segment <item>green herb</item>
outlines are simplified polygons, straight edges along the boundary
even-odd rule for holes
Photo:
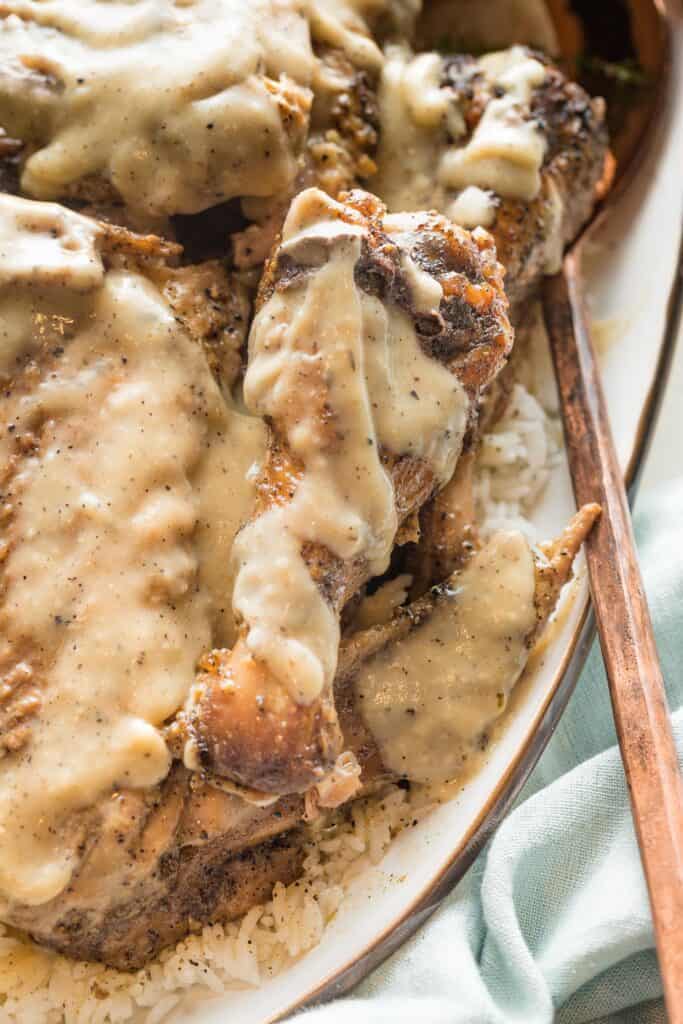
[[[613,81],[618,85],[632,87],[640,87],[649,83],[649,77],[637,60],[630,58],[617,62],[612,62],[596,56],[587,54],[582,54],[579,59],[579,66],[582,71],[599,74]]]

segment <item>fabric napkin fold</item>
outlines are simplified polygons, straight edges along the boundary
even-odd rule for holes
[[[419,933],[345,999],[296,1016],[304,1024],[523,1024],[580,1024],[584,1022],[658,1024],[665,1021],[648,904],[600,652],[596,642],[568,708],[516,806],[461,884]],[[637,503],[636,528],[640,558],[669,696],[680,760],[683,746],[683,478]]]

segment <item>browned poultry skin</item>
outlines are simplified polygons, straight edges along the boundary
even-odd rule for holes
[[[537,611],[537,628],[530,641],[534,642],[556,605],[560,591],[571,574],[573,561],[580,546],[601,513],[599,504],[591,503],[581,507],[560,536],[552,541],[541,543],[539,548],[545,560],[537,559],[535,600]]]
[[[406,560],[405,569],[413,575],[411,598],[416,599],[432,585],[442,582],[468,557],[472,543],[477,543],[477,532],[474,484],[477,455],[482,435],[492,429],[505,413],[523,362],[529,358],[530,331],[534,331],[534,320],[528,318],[528,304],[524,303],[527,311],[523,320],[515,326],[515,344],[509,360],[482,395],[477,420],[473,425],[452,479],[426,503],[419,513],[419,535]]]
[[[242,349],[245,341],[250,312],[250,302],[245,288],[229,275],[221,261],[214,260],[194,265],[164,269],[160,281],[163,293],[176,315],[192,336],[200,340],[213,374],[226,392],[230,390],[242,371]]]
[[[123,970],[137,970],[163,949],[204,924],[233,919],[269,897],[275,881],[292,882],[301,872],[304,832],[299,828],[307,808],[302,795],[283,797],[270,807],[260,808],[212,787],[177,764],[162,785],[149,793],[120,792],[102,805],[98,827],[88,830],[83,862],[69,889],[49,904],[37,908],[15,907],[12,922],[32,933],[36,939],[72,956],[99,960]],[[400,610],[390,622],[354,634],[342,642],[334,693],[345,747],[353,751],[363,769],[362,781],[366,788],[397,779],[384,765],[376,744],[356,706],[356,681],[364,666],[379,653],[425,623],[448,588],[448,582]],[[536,589],[537,625],[527,640],[531,649],[553,610],[563,585],[569,580],[574,557],[600,510],[595,505],[582,508],[557,540],[539,546],[545,557],[536,560]],[[112,884],[100,885],[104,874]]]
[[[577,84],[570,81],[543,56],[531,50],[533,57],[547,66],[545,82],[533,92],[529,113],[539,125],[547,141],[539,194],[531,201],[500,199],[492,230],[499,258],[506,269],[506,287],[515,326],[524,315],[524,304],[537,287],[545,272],[545,266],[559,238],[561,250],[572,241],[591,214],[598,197],[608,155],[604,100],[592,98]],[[452,87],[465,116],[469,130],[474,130],[488,102],[482,90],[482,80],[473,72],[476,67],[475,59],[468,56],[445,57],[444,70],[445,82]],[[562,221],[556,236],[553,229],[553,188],[562,203]]]
[[[391,777],[382,763],[377,744],[358,711],[355,696],[355,681],[365,664],[382,651],[425,623],[440,600],[457,586],[458,568],[454,575],[399,611],[390,622],[352,635],[342,644],[338,671],[335,683],[335,694],[346,743],[358,758],[371,780]],[[555,609],[563,586],[571,579],[573,562],[581,546],[601,512],[599,504],[583,505],[556,540],[538,545],[542,556],[535,556],[535,590],[534,599],[537,612],[536,625],[526,640],[530,652]]]
[[[181,267],[182,246],[153,234],[141,234],[115,224],[99,221],[98,246],[106,269],[120,269],[140,272],[158,287],[178,319],[197,342],[201,344],[214,376],[228,392],[240,374],[242,366],[241,352],[245,342],[250,311],[249,299],[245,287],[229,273],[222,261],[212,260]]]
[[[139,234],[114,224],[100,222],[102,258],[107,268],[138,270],[158,287],[179,321],[193,338],[201,344],[212,372],[225,391],[230,391],[242,371],[242,350],[245,342],[250,313],[250,302],[246,288],[234,277],[230,275],[222,261],[212,260],[185,266],[179,265],[183,250],[181,246],[152,234]]]
[[[296,829],[305,811],[302,797],[285,798],[273,807],[261,809],[200,782],[177,763],[165,781],[149,793],[120,791],[103,801],[83,838],[84,852],[79,870],[67,889],[50,903],[35,907],[14,905],[10,920],[41,943],[76,958],[102,961],[121,970],[137,970],[168,946],[204,925],[239,917],[255,905],[268,899],[276,882],[289,883],[300,874],[303,854],[301,834]]]
[[[267,792],[278,791],[283,784],[292,792],[302,792],[321,778],[320,767],[331,767],[344,744],[334,705],[329,701],[318,701],[308,706],[295,702],[284,684],[268,672],[267,667],[252,656],[241,639],[232,650],[214,650],[201,661],[197,684],[203,693],[197,715],[192,721],[203,766],[248,787]],[[368,579],[368,568],[363,562],[344,563],[321,545],[307,545],[306,558],[311,573],[338,613]],[[286,501],[296,485],[297,472],[273,443],[259,491],[256,514],[266,510],[271,502]],[[409,467],[407,459],[396,459],[391,466],[395,487],[403,506],[409,509],[418,508],[432,491],[433,477],[427,466]],[[206,736],[211,747],[202,743]]]
[[[473,486],[473,479],[476,460],[476,449],[471,447],[461,455],[452,478],[420,511],[420,540],[409,556],[406,567],[413,577],[411,592],[413,598],[419,597],[432,585],[447,578],[468,555],[477,540],[477,532]]]
[[[407,232],[389,237],[382,228],[383,207],[374,197],[356,191],[347,195],[340,216],[363,229],[363,253],[354,273],[358,286],[387,302],[395,302],[413,318],[423,350],[450,368],[473,399],[502,367],[512,345],[503,286],[503,273],[485,232],[473,237],[437,214],[419,214]],[[189,725],[203,767],[253,789],[274,793],[300,792],[317,783],[331,769],[343,745],[331,692],[305,706],[296,703],[281,680],[276,679],[246,648],[246,630],[232,651],[214,651],[203,663]],[[343,561],[322,545],[301,549],[314,580],[337,616],[371,574],[364,560]],[[383,462],[392,479],[399,522],[403,522],[424,504],[434,489],[434,473],[424,461],[384,451]],[[257,515],[294,496],[301,470],[288,452],[283,426],[273,422],[270,452],[260,483]],[[442,284],[444,295],[437,323],[420,315],[412,305],[410,291],[400,268],[401,247]],[[261,307],[276,290],[292,287],[304,274],[287,253],[276,250],[266,270],[259,297]],[[317,381],[309,394],[298,396],[303,402],[326,404]]]

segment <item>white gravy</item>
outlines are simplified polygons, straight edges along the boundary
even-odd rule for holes
[[[318,65],[311,41],[345,51],[354,66],[377,71],[384,60],[369,31],[369,22],[382,15],[408,23],[416,0],[396,4],[396,0],[134,0],[8,0],[0,6],[0,123],[9,133],[27,142],[32,151],[22,171],[22,190],[39,199],[59,198],[86,179],[100,176],[110,181],[130,210],[149,216],[197,212],[235,196],[255,198],[286,197],[293,187],[312,97],[310,87]]]
[[[381,131],[377,162],[379,169],[378,174],[371,182],[371,187],[393,211],[432,209],[444,210],[444,189],[436,180],[436,173],[449,126],[457,138],[465,133],[465,125],[459,109],[446,90],[437,88],[436,62],[425,58],[435,57],[441,67],[441,58],[436,54],[414,57],[406,45],[387,46],[378,96]],[[426,96],[426,106],[420,102],[420,96]]]
[[[248,408],[277,422],[304,471],[292,499],[267,511],[242,530],[234,546],[239,565],[232,604],[247,624],[247,645],[290,689],[295,700],[308,704],[333,682],[339,639],[339,622],[311,576],[300,550],[306,542],[321,543],[342,559],[364,559],[375,576],[387,568],[398,525],[392,483],[381,462],[380,449],[422,457],[431,463],[438,481],[445,482],[452,473],[461,445],[467,416],[467,398],[457,379],[442,365],[424,355],[409,317],[397,307],[362,292],[354,281],[354,269],[360,255],[363,229],[339,218],[340,206],[319,190],[309,189],[294,200],[283,230],[282,249],[310,271],[297,283],[274,293],[255,318],[250,337],[250,362],[244,385]],[[440,285],[406,258],[407,276],[417,304],[436,311],[442,295]]]
[[[225,406],[199,345],[188,337],[155,287],[135,272],[105,271],[98,250],[98,226],[62,208],[3,196],[0,200],[0,371],[3,382],[3,430],[0,439],[0,474],[6,518],[1,536],[8,549],[2,568],[0,671],[6,680],[19,668],[38,690],[42,705],[32,720],[29,741],[0,760],[0,891],[6,897],[38,905],[56,896],[70,880],[87,820],[78,813],[97,814],[97,801],[117,790],[154,786],[166,774],[171,758],[159,727],[185,703],[199,654],[211,647],[223,621],[231,541],[250,504],[252,487],[244,478],[246,465],[264,453],[263,429]]]
[[[488,228],[494,224],[496,216],[496,201],[494,196],[491,192],[470,184],[450,204],[447,208],[447,214],[449,218],[459,225],[468,229],[472,229],[478,226]]]
[[[520,533],[496,533],[451,582],[451,592],[437,601],[433,613],[403,639],[389,646],[364,665],[356,683],[358,706],[367,725],[378,744],[384,764],[392,771],[419,782],[436,783],[452,779],[502,712],[528,658],[528,639],[536,621],[533,556],[527,542]]]
[[[528,57],[521,46],[481,57],[478,63],[490,98],[480,122],[467,142],[464,117],[451,90],[440,85],[443,62],[439,55],[427,53],[414,56],[406,46],[388,46],[379,91],[380,120],[382,128],[378,158],[379,174],[371,185],[393,211],[436,208],[466,228],[491,226],[495,218],[496,201],[491,194],[530,201],[538,194],[546,141],[541,131],[529,117],[529,104],[534,89],[542,84],[546,71],[540,62]]]
[[[31,0],[10,0],[2,5],[0,25],[0,121],[7,131],[29,142],[36,150],[23,167],[22,186],[27,193],[41,199],[57,198],[78,180],[102,173],[131,208],[154,214],[193,213],[236,195],[271,196],[290,187],[297,169],[296,154],[287,127],[287,102],[279,100],[280,84],[305,117],[310,100],[308,85],[315,65],[302,0],[139,0],[135,3],[104,0],[59,0],[48,4]]]
[[[368,32],[368,20],[394,6],[395,0],[308,0],[306,5],[312,33],[316,39],[327,46],[344,51],[354,65],[375,70],[381,66],[383,58],[381,52]]]
[[[267,442],[265,425],[261,419],[243,414],[221,402],[216,402],[212,410],[215,414],[193,481],[199,504],[199,513],[194,537],[199,569],[199,587],[211,596],[212,647],[233,647],[237,634],[232,598],[236,565],[232,555],[233,542],[240,528],[250,517],[255,494],[256,471],[265,456]]]
[[[483,56],[478,62],[492,88],[504,89],[504,95],[490,99],[472,137],[464,148],[450,147],[442,157],[438,174],[440,182],[449,188],[462,189],[472,185],[492,189],[503,197],[531,200],[538,194],[540,187],[540,172],[546,149],[546,140],[541,130],[529,117],[529,105],[533,89],[541,85],[545,77],[545,69],[540,62],[528,57],[523,48],[515,46],[509,50]]]

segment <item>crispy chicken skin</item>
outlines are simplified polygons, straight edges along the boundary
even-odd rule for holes
[[[181,267],[182,246],[151,234],[140,234],[115,224],[99,220],[100,250],[106,268],[139,271],[158,287],[179,321],[204,350],[210,369],[225,391],[230,391],[242,369],[241,352],[245,342],[250,312],[250,304],[246,288],[228,272],[222,261],[214,260]]]
[[[383,205],[369,194],[355,192],[345,195],[338,215],[363,232],[362,255],[355,269],[356,286],[387,304],[396,304],[411,317],[424,352],[450,369],[473,400],[503,366],[512,342],[501,271],[489,236],[483,231],[472,236],[437,214],[412,214],[399,233],[388,234],[383,230]],[[250,623],[244,623],[242,635],[232,651],[215,651],[204,660],[188,723],[202,766],[245,786],[273,793],[304,791],[331,769],[343,746],[331,692],[326,692],[307,706],[292,699],[288,687],[251,654],[246,643]],[[302,553],[312,576],[336,617],[369,576],[369,568],[364,559],[342,560],[322,545],[308,545]],[[276,504],[292,500],[302,471],[290,452],[283,423],[272,422],[269,456],[259,485],[257,517]],[[393,484],[399,524],[423,505],[435,488],[434,473],[427,462],[397,452],[384,451],[381,458]],[[416,263],[442,285],[443,297],[438,315],[426,316],[415,307],[401,263],[402,252],[409,252]],[[287,252],[276,248],[264,275],[258,303],[262,308],[276,291],[305,286],[307,272]],[[326,396],[304,389],[292,399],[296,403],[318,402],[324,411]]]
[[[242,370],[242,352],[246,337],[251,305],[246,289],[228,273],[222,261],[212,260],[203,263],[174,268],[163,268],[163,293],[176,315],[192,336],[201,342],[212,372],[225,392],[230,391]]]
[[[597,189],[603,175],[607,153],[607,135],[604,100],[591,98],[579,84],[570,81],[540,53],[528,51],[546,66],[546,79],[531,95],[529,114],[538,124],[548,144],[541,172],[541,188],[537,197],[529,201],[500,198],[495,221],[489,229],[495,238],[498,255],[506,270],[505,283],[515,325],[523,310],[523,304],[538,287],[544,273],[555,266],[564,247],[574,239],[590,216],[598,197]],[[444,82],[452,89],[462,107],[468,130],[473,130],[480,119],[488,99],[483,93],[474,58],[467,56],[445,57],[443,70]],[[559,224],[556,216],[561,210]]]
[[[531,115],[539,124],[547,140],[547,151],[541,171],[541,188],[538,196],[530,202],[508,199],[501,201],[491,232],[495,239],[499,258],[506,269],[506,289],[516,323],[523,314],[524,304],[536,290],[544,274],[557,269],[562,251],[573,241],[589,218],[600,195],[608,153],[608,143],[604,101],[600,98],[592,98],[577,84],[568,80],[557,68],[546,62],[546,79],[532,97]],[[454,81],[458,81],[457,65],[453,65]],[[476,111],[476,85],[472,111]],[[559,223],[555,220],[559,208],[561,212]]]
[[[510,302],[510,315],[517,337],[513,357],[482,395],[479,418],[452,480],[427,503],[420,513],[420,540],[409,567],[415,576],[412,592],[414,597],[443,578],[458,565],[464,547],[475,532],[472,476],[479,436],[498,419],[506,407],[515,378],[520,335],[524,332],[530,304],[545,274],[558,270],[564,249],[573,241],[610,185],[614,165],[609,153],[604,101],[592,97],[539,54],[530,50],[530,54],[546,66],[546,78],[531,97],[530,114],[538,123],[547,142],[538,195],[530,201],[497,196],[494,222],[488,227],[495,240],[497,253],[506,270],[505,289]],[[444,59],[442,87],[451,89],[464,114],[469,133],[475,129],[490,98],[485,93],[474,57],[456,56]]]
[[[485,167],[471,174],[470,184],[484,190],[489,197],[485,210],[466,210],[466,224],[472,226],[479,211],[495,241],[499,259],[506,269],[506,290],[515,327],[523,317],[527,298],[536,290],[544,274],[557,271],[563,249],[575,238],[604,191],[604,173],[609,161],[604,100],[591,97],[540,53],[517,47],[515,51],[520,61],[526,58],[543,67],[546,74],[529,89],[529,98],[520,103],[519,123],[533,125],[535,137],[543,142],[544,152],[540,162],[538,187],[533,197],[518,198],[513,187],[503,196],[487,185]],[[407,84],[401,93],[386,71],[387,81],[380,88],[378,176],[368,184],[387,200],[390,209],[409,209],[429,203],[457,218],[454,202],[461,189],[443,182],[442,160],[469,145],[490,105],[507,93],[493,81],[478,58],[464,54],[445,55],[400,53],[391,59],[399,63],[404,83],[424,59],[435,61],[438,87],[432,100],[445,106],[440,118],[421,128],[417,138],[410,136],[411,112],[406,96]],[[425,165],[412,157],[426,150],[430,162]],[[449,127],[452,118],[457,122],[455,140]],[[406,159],[401,159],[402,147],[407,147]]]
[[[397,217],[384,229],[385,207],[381,200],[368,192],[353,190],[339,196],[340,217],[365,232],[362,254],[355,272],[356,283],[362,291],[399,306],[411,316],[423,350],[449,368],[471,396],[478,396],[503,368],[512,348],[512,330],[507,316],[509,304],[504,286],[505,273],[488,232],[482,231],[471,234],[435,212],[420,212]],[[439,315],[423,314],[415,304],[401,265],[401,253],[408,253],[419,267],[433,277],[444,289]],[[305,268],[297,264],[277,247],[263,272],[256,308],[265,304],[274,291],[288,289],[304,275]]]
[[[430,586],[447,578],[468,555],[477,539],[477,531],[473,482],[476,459],[476,448],[471,444],[461,455],[452,478],[420,511],[417,543],[410,552],[406,567],[413,577],[411,596],[417,597],[424,593]]]

